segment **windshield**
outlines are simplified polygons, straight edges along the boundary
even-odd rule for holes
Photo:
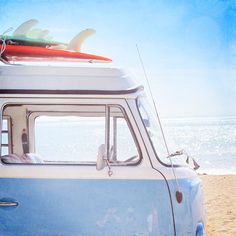
[[[170,162],[168,158],[167,159],[168,154],[163,137],[158,119],[157,118],[153,113],[153,111],[150,106],[146,97],[139,97],[138,100],[138,108],[140,112],[143,122],[146,128],[147,132],[154,147],[156,153],[158,157],[161,161],[162,162],[166,164],[170,164]]]
[[[165,164],[171,165],[171,162],[174,164],[179,165],[186,165],[186,156],[187,158],[185,151],[181,150],[178,146],[173,140],[170,136],[166,136],[166,132],[165,135],[166,140],[167,138],[167,142],[169,150],[171,156],[171,160],[168,156],[168,153],[164,140],[160,124],[157,117],[158,116],[153,113],[153,110],[148,101],[146,97],[139,97],[138,100],[138,108],[139,110],[144,124],[155,151],[160,161]]]

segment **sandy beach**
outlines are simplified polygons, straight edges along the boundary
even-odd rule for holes
[[[236,235],[236,175],[219,176],[209,175],[201,175],[201,177],[203,184],[206,210],[207,214],[207,224],[206,228],[207,236],[232,236]]]

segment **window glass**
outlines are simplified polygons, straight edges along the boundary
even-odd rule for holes
[[[2,134],[2,145],[8,145],[9,140],[8,133],[7,131],[3,131]],[[5,134],[5,132],[6,132],[6,133]]]
[[[35,149],[36,153],[43,157],[45,162],[89,162],[95,162],[99,146],[105,142],[105,117],[87,117],[65,116],[40,116],[35,119]]]
[[[8,131],[8,125],[9,119],[3,119],[2,126],[2,131]]]
[[[110,142],[113,149],[112,161],[115,162],[117,161],[118,163],[123,162],[127,163],[130,162],[135,162],[139,161],[139,157],[136,145],[135,144],[134,139],[132,135],[129,127],[126,120],[123,118],[118,118],[114,117],[112,118],[111,119],[111,140]]]
[[[1,154],[2,156],[10,154],[9,153],[9,147],[3,146],[2,146],[1,150]]]

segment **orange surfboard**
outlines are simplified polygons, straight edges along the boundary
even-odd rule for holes
[[[58,49],[53,49],[33,46],[13,45],[6,45],[6,47],[1,56],[3,60],[1,60],[9,63],[14,62],[41,62],[39,61],[48,62],[46,61],[55,62],[97,62],[102,63],[111,62],[112,60],[108,58],[96,55],[66,50]]]

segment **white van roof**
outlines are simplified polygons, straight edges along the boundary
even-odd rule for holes
[[[64,94],[79,93],[131,93],[137,91],[140,87],[121,69],[105,67],[76,67],[42,66],[24,66],[13,65],[9,66],[0,66],[0,93],[4,94],[13,93],[40,93],[51,94],[60,93]]]

